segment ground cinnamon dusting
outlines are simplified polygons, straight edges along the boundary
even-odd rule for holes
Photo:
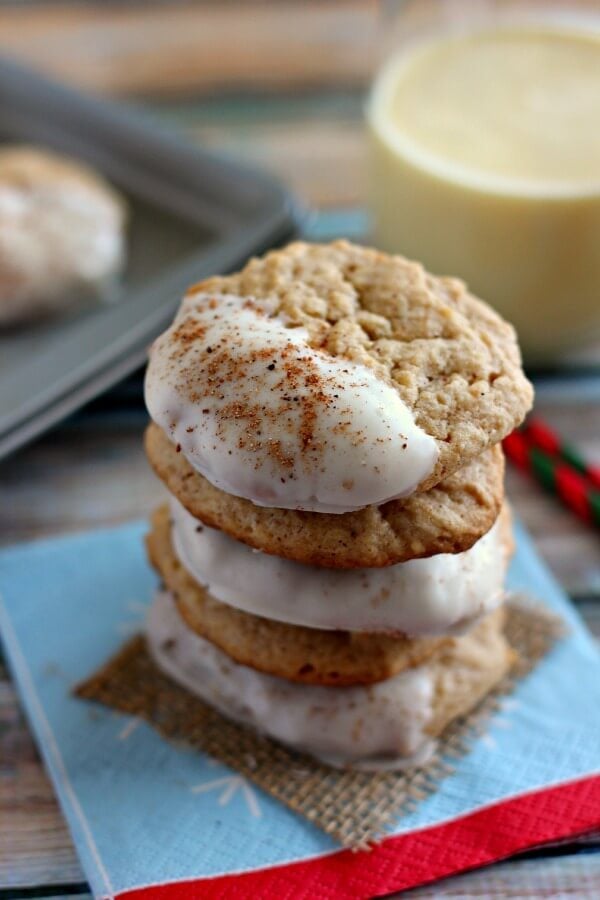
[[[211,398],[220,402],[212,409],[203,406],[202,414],[213,413],[217,419],[216,436],[224,443],[229,442],[228,422],[235,421],[242,424],[243,430],[237,441],[238,448],[257,455],[261,450],[285,470],[293,468],[295,459],[283,451],[281,441],[268,438],[275,425],[287,422],[289,434],[298,436],[300,453],[315,463],[327,445],[327,440],[318,440],[315,433],[321,410],[326,409],[338,411],[337,423],[332,430],[337,434],[349,432],[353,426],[351,410],[343,407],[338,410],[341,386],[335,375],[325,376],[309,354],[299,354],[298,347],[291,341],[285,344],[261,347],[249,347],[247,338],[233,317],[227,338],[207,345],[203,343],[208,331],[207,326],[198,322],[197,315],[219,306],[215,298],[210,298],[189,311],[188,315],[172,333],[170,362],[181,362],[179,387],[183,400],[198,404]],[[260,364],[265,362],[265,373],[277,372],[279,377],[274,384],[270,378],[266,385],[267,391],[277,399],[274,405],[266,406],[257,400],[265,386],[265,378],[260,377]],[[236,399],[229,403],[220,403],[226,397],[224,390],[235,384]],[[351,436],[354,447],[366,442],[367,436],[360,431]],[[265,313],[251,298],[242,305],[260,314]],[[299,409],[300,413],[299,427],[294,424]]]

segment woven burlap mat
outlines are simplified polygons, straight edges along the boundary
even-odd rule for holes
[[[173,682],[159,671],[148,654],[143,636],[134,637],[102,669],[76,688],[76,695],[147,720],[166,738],[196,747],[240,773],[347,847],[363,849],[382,837],[390,827],[436,789],[441,779],[453,771],[452,762],[465,754],[472,739],[483,732],[488,718],[499,708],[503,696],[512,691],[516,681],[530,672],[564,632],[563,622],[539,606],[513,600],[508,606],[506,634],[518,657],[510,673],[470,714],[453,722],[439,739],[437,752],[425,765],[403,772],[365,772],[334,770],[232,722]]]

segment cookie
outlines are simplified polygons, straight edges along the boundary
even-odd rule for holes
[[[216,488],[193,468],[156,424],[151,424],[146,432],[145,447],[151,465],[169,490],[191,514],[210,527],[218,529],[256,549],[307,564],[337,568],[381,567],[441,553],[455,553],[467,550],[492,527],[499,513],[503,499],[504,460],[500,446],[493,447],[426,493],[415,494],[408,498],[346,514],[320,514],[260,507],[247,500],[227,494]]]
[[[215,486],[262,506],[339,514],[428,490],[497,443],[521,422],[532,403],[532,388],[523,373],[514,330],[456,279],[430,276],[420,264],[340,241],[329,245],[293,244],[252,261],[238,274],[210,278],[189,290],[172,327],[152,345],[146,383],[146,400],[151,415],[194,466]]]
[[[470,632],[438,650],[429,667],[432,671],[434,687],[431,716],[425,728],[426,733],[434,737],[440,735],[452,720],[467,713],[482,700],[507,673],[515,662],[517,657],[504,636],[503,629],[506,616],[504,608],[500,608],[480,621]]]
[[[178,612],[171,595],[160,593],[150,611],[147,626],[147,641],[150,652],[159,668],[181,685],[218,709],[225,715],[298,750],[308,753],[331,765],[364,769],[397,769],[424,763],[435,749],[435,739],[452,719],[469,712],[508,671],[513,657],[502,632],[502,611],[486,618],[468,634],[439,649],[429,660],[394,677],[371,686],[327,687],[294,683],[237,664],[217,647],[190,630]]]
[[[473,547],[461,554],[442,554],[381,568],[337,569],[309,566],[259,552],[217,530],[201,525],[171,496],[172,544],[178,559],[193,579],[208,590],[213,598],[248,613],[293,625],[355,632],[403,634],[411,638],[464,633],[484,614],[496,608],[503,600],[505,575],[511,550],[510,525],[507,511],[503,510],[495,524]]]
[[[12,325],[61,310],[82,297],[104,291],[122,266],[125,254],[125,206],[119,194],[102,178],[82,163],[49,151],[26,146],[17,146],[0,149],[0,326]]]
[[[377,635],[339,631],[327,631],[284,624],[243,612],[216,600],[189,575],[179,561],[173,549],[168,509],[165,505],[156,511],[152,519],[152,529],[146,538],[150,561],[175,599],[179,612],[192,630],[218,647],[232,659],[241,664],[277,677],[306,684],[337,685],[372,684],[389,678],[424,661],[449,638],[409,639],[401,636]]]

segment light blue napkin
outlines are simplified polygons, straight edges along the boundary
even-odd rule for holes
[[[157,580],[144,559],[142,547],[143,522],[114,529],[76,535],[7,549],[0,553],[0,621],[6,653],[28,716],[66,816],[84,868],[96,896],[110,896],[136,886],[244,870],[310,857],[336,847],[331,839],[248,782],[198,752],[168,744],[143,722],[73,698],[69,690],[96,669],[131,635],[140,629]],[[510,586],[538,597],[567,620],[570,632],[505,702],[485,733],[436,792],[397,824],[396,834],[441,821],[511,795],[597,772],[600,767],[600,660],[594,640],[536,554],[526,533],[517,527],[518,550],[510,572]]]

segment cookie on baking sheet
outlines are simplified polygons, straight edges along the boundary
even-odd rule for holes
[[[503,499],[504,458],[500,446],[495,446],[427,492],[346,514],[324,514],[260,507],[247,500],[227,494],[216,488],[193,468],[157,425],[150,424],[145,439],[146,452],[153,468],[172,494],[199,520],[259,550],[303,563],[338,568],[380,567],[441,553],[455,553],[467,550],[492,527],[499,513]]]
[[[47,150],[17,145],[0,149],[0,327],[19,323],[66,308],[76,300],[104,290],[121,268],[125,258],[125,205],[121,197],[102,177],[80,162]]]
[[[216,600],[189,575],[178,560],[172,546],[168,508],[164,506],[158,509],[152,517],[152,528],[146,540],[150,561],[175,599],[178,609],[192,630],[218,647],[237,662],[263,672],[293,681],[309,684],[334,685],[372,684],[391,677],[426,660],[450,638],[409,639],[399,636],[358,634],[340,631],[326,631],[284,624],[243,612]]]
[[[272,315],[282,315],[289,324],[305,326],[310,344],[334,357],[342,357],[371,368],[394,387],[412,413],[417,426],[436,440],[438,455],[434,468],[416,488],[424,492],[508,435],[523,419],[532,404],[533,390],[522,370],[520,353],[514,329],[485,303],[472,296],[460,280],[429,275],[421,264],[341,240],[327,245],[297,242],[250,261],[240,273],[206,279],[188,292],[276,301]]]

